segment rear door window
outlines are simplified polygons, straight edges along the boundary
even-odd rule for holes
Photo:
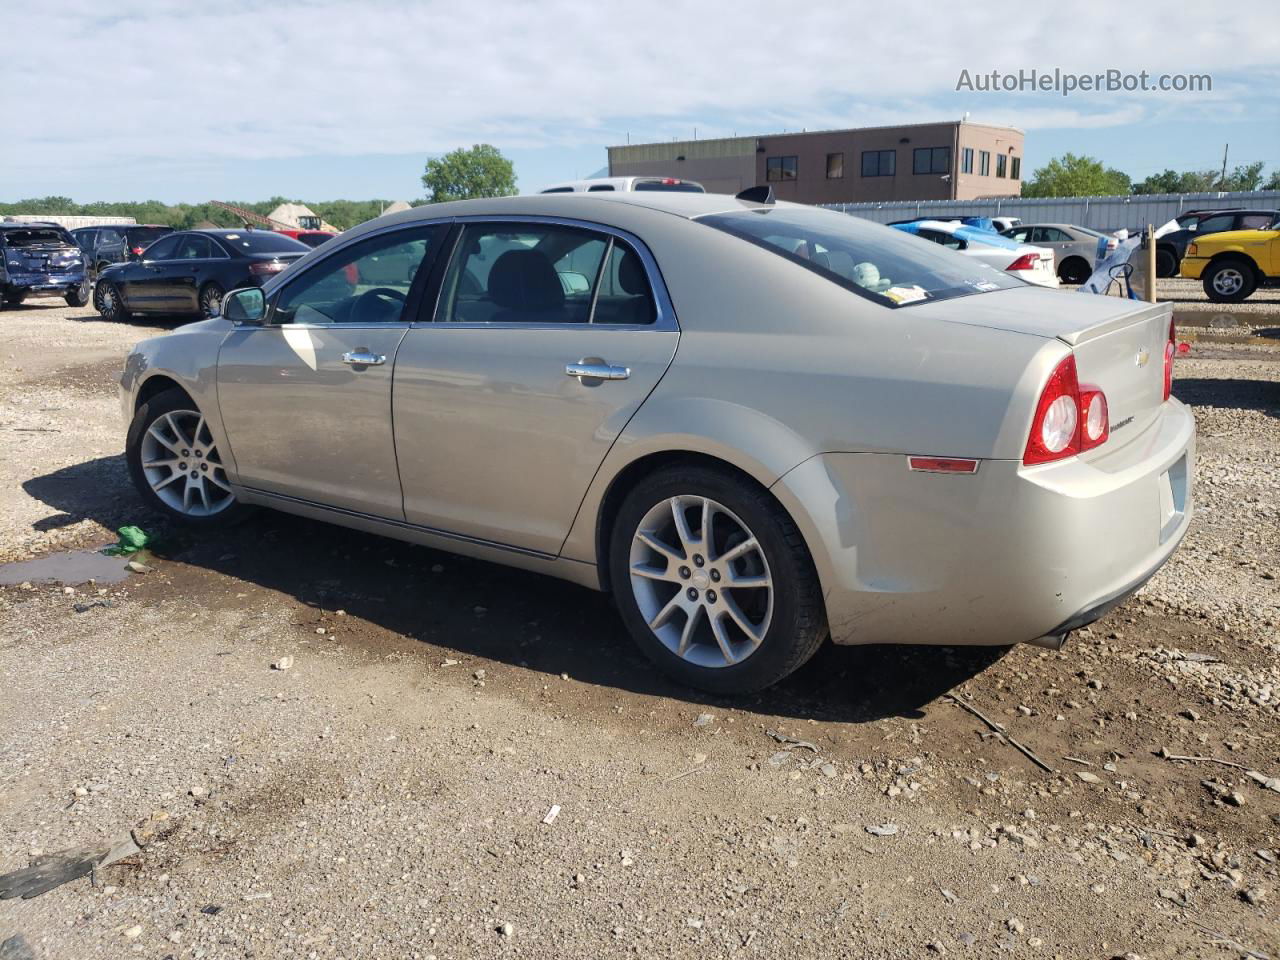
[[[1237,229],[1267,229],[1275,219],[1275,214],[1247,214],[1241,216]]]
[[[904,232],[849,215],[807,207],[780,205],[702,216],[698,222],[739,237],[870,300],[891,307],[1025,286],[1024,282],[982,262],[979,258],[957,254]]]

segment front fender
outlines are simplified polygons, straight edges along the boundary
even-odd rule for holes
[[[233,326],[230,322],[217,318],[181,326],[170,334],[138,342],[127,357],[120,381],[122,410],[126,426],[131,422],[143,391],[158,378],[173,382],[190,396],[206,420],[219,450],[223,452],[225,468],[232,482],[237,482],[237,471],[220,415],[217,393],[217,359],[221,344]]]

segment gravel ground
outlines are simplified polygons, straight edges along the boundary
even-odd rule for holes
[[[125,477],[113,377],[123,350],[150,331],[39,303],[1,314],[13,375],[0,386],[0,557],[20,560],[107,541],[114,526],[134,521],[165,536],[143,572],[115,585],[28,583],[0,592],[0,874],[69,848],[106,847],[136,831],[142,851],[33,899],[0,901],[0,958],[577,957],[1280,957],[1280,782],[1280,670],[1280,542],[1280,343],[1277,316],[1190,329],[1174,391],[1195,408],[1201,436],[1196,518],[1183,548],[1140,594],[1063,649],[827,648],[794,678],[756,698],[713,699],[667,684],[638,656],[605,598],[566,584],[284,516],[264,515],[239,531],[198,540],[160,526],[142,510]],[[1054,771],[1041,769],[951,698],[996,721]]]

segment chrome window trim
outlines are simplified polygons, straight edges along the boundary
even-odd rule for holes
[[[322,267],[332,259],[354,245],[390,234],[433,227],[451,225],[456,218],[448,217],[393,224],[348,238],[340,244],[325,251],[325,255],[292,276],[288,276],[269,290],[264,286],[264,295],[268,301],[268,312],[260,327],[303,329],[374,329],[380,325],[346,323],[342,324],[282,324],[273,322],[276,302],[288,286],[299,281],[313,271]],[[400,320],[383,328],[407,328],[413,325],[410,320]],[[447,228],[443,239],[447,239]],[[315,251],[322,248],[311,248]]]
[[[580,323],[533,323],[516,321],[506,322],[449,322],[436,320],[444,287],[441,282],[430,310],[430,321],[413,321],[411,327],[467,329],[548,329],[555,330],[576,329],[633,331],[648,330],[667,332],[680,332],[679,322],[656,260],[645,243],[627,230],[607,224],[573,218],[541,215],[473,215],[453,218],[454,222],[464,225],[472,223],[510,224],[536,224],[576,228],[604,234],[611,239],[622,239],[640,256],[650,288],[654,296],[657,314],[652,324],[597,324],[591,321]],[[457,253],[457,245],[462,235],[460,231],[451,249],[447,251],[446,276]]]

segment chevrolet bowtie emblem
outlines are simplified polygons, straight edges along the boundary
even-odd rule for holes
[[[1145,367],[1149,361],[1150,355],[1146,349],[1140,349],[1136,355],[1135,359],[1137,367]]]

